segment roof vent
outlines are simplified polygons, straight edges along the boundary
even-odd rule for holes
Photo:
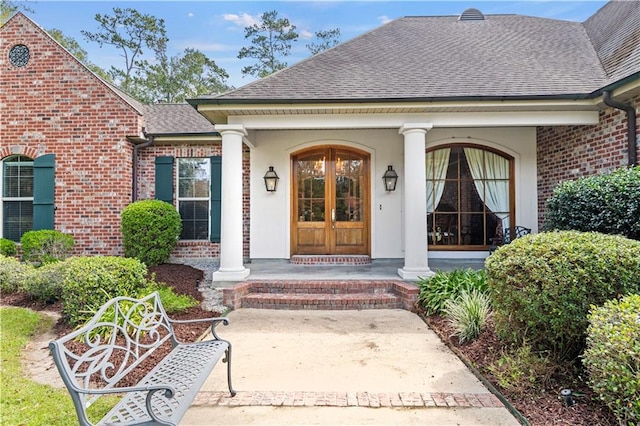
[[[466,9],[459,17],[458,20],[461,21],[473,21],[484,20],[485,18],[483,14],[478,9],[472,8],[468,8],[470,9]]]

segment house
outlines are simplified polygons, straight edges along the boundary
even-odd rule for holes
[[[404,259],[398,275],[408,281],[430,274],[429,258],[486,258],[492,238],[503,229],[522,224],[536,232],[544,225],[545,202],[557,182],[637,163],[638,152],[636,116],[640,100],[640,3],[613,0],[583,23],[514,15],[485,15],[471,8],[456,16],[403,17],[265,78],[224,94],[188,100],[190,105],[139,105],[89,72],[26,17],[19,13],[0,29],[3,106],[0,158],[8,171],[17,162],[33,163],[35,193],[20,203],[34,206],[32,227],[39,227],[39,158],[55,155],[54,228],[75,234],[81,253],[120,254],[119,211],[134,199],[156,197],[173,203],[182,214],[185,230],[174,257],[219,257],[220,267],[213,280],[236,281],[250,276],[247,259],[284,259],[307,262],[332,260],[360,263],[376,259]],[[13,63],[11,51],[18,46],[27,46],[31,60]],[[6,213],[14,199],[3,194],[3,237],[11,218]],[[266,187],[266,174],[278,174],[275,191]]]

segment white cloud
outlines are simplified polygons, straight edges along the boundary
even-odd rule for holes
[[[192,12],[189,12],[187,16],[190,18],[194,17],[196,15]]]
[[[307,30],[301,30],[299,34],[299,36],[303,39],[312,39],[314,36],[315,35],[311,32]]]
[[[385,15],[382,15],[377,18],[380,22],[381,24],[385,24],[392,21],[392,19]]]
[[[238,26],[243,28],[251,26],[260,22],[258,18],[252,16],[246,13],[242,13],[241,15],[233,14],[224,14],[223,17],[225,21],[228,21]]]

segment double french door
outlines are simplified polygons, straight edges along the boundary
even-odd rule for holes
[[[291,236],[292,254],[323,254],[334,255],[369,254],[370,212],[369,155],[358,150],[336,146],[325,146],[300,152],[292,156],[292,170],[293,178],[292,199]]]

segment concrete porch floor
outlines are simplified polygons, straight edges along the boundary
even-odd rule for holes
[[[403,259],[373,259],[370,265],[302,265],[292,264],[286,259],[254,259],[249,263],[245,263],[245,267],[251,271],[246,280],[358,280],[362,279],[377,280],[401,280],[397,272],[399,268],[403,268]],[[428,261],[432,272],[443,271],[449,271],[456,268],[480,270],[484,268],[484,259],[433,259]]]

